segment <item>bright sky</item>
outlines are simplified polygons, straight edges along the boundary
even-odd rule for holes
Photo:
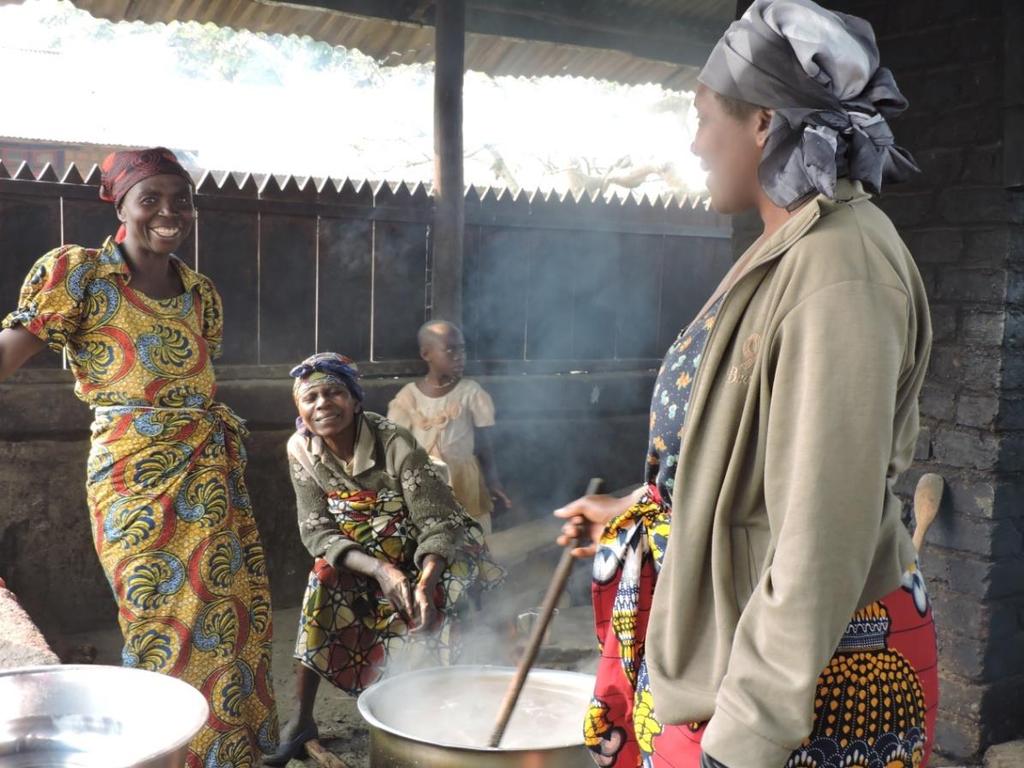
[[[205,169],[428,182],[432,174],[432,65],[384,67],[361,53],[303,38],[259,35],[192,23],[164,25],[114,24],[96,19],[63,0],[26,0],[22,4],[0,6],[0,71],[4,71],[0,135],[77,142],[169,146],[193,151],[196,164]],[[468,72],[465,82],[466,183],[566,191],[580,172],[592,178],[633,173],[647,179],[634,191],[653,194],[703,191],[705,177],[690,150],[692,93],[668,91],[656,85],[630,86],[571,77],[511,78]],[[496,171],[499,157],[507,172]]]

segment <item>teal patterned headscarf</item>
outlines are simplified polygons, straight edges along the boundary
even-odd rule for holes
[[[307,387],[326,382],[330,382],[346,387],[354,399],[361,403],[365,396],[359,381],[360,375],[356,363],[349,357],[333,352],[325,352],[312,355],[291,370],[290,374],[295,380],[292,390],[296,395]]]

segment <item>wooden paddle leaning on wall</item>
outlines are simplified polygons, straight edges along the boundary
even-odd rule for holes
[[[915,522],[915,528],[913,536],[913,542],[919,556],[923,548],[928,529],[936,518],[940,507],[944,490],[944,480],[940,475],[933,473],[926,473],[919,480],[916,487],[913,504],[913,511]]]

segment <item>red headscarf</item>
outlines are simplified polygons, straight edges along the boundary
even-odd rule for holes
[[[103,161],[100,167],[102,173],[99,194],[100,199],[118,205],[129,190],[144,179],[158,175],[178,175],[187,181],[190,186],[194,185],[192,178],[169,149],[156,147],[151,149],[120,151],[109,154]],[[127,235],[123,224],[119,229],[114,242],[122,243]]]

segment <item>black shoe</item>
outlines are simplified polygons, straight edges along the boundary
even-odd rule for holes
[[[304,746],[307,742],[318,738],[318,729],[315,722],[304,729],[291,740],[280,744],[276,752],[272,755],[264,757],[263,763],[267,766],[284,766],[292,759],[304,752]]]

